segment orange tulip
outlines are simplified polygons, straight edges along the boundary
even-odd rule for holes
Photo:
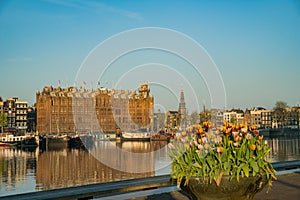
[[[224,150],[224,148],[222,147],[217,147],[217,151],[218,153],[222,153]]]
[[[257,146],[257,150],[259,151],[263,149],[262,148],[259,144],[259,146]]]
[[[254,151],[256,149],[256,145],[252,144],[250,145],[250,149]]]

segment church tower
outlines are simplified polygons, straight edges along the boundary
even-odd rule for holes
[[[181,90],[180,99],[178,111],[179,117],[179,123],[180,123],[179,125],[181,130],[185,130],[187,126],[187,114],[186,105],[184,97],[184,92],[185,91]]]

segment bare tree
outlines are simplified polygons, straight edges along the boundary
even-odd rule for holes
[[[287,103],[283,101],[277,101],[275,104],[274,110],[282,109],[286,109],[284,108],[288,107]]]
[[[289,107],[288,106],[286,102],[281,101],[277,101],[275,104],[275,108],[274,106],[273,111],[274,109],[273,114],[273,118],[275,122],[280,126],[278,127],[282,127],[284,126],[285,116],[285,108]]]

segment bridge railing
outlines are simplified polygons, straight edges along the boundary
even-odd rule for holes
[[[146,178],[132,179],[112,182],[95,184],[73,187],[42,191],[33,192],[2,197],[0,199],[6,199],[17,200],[21,199],[26,200],[31,200],[35,199],[39,200],[44,199],[91,199],[98,196],[111,196],[124,193],[130,192],[147,190],[157,188],[175,186],[176,182],[170,178],[170,175],[164,175]],[[287,170],[296,169],[300,168],[300,160],[293,161],[277,162],[272,163],[273,167],[278,171],[282,171]]]

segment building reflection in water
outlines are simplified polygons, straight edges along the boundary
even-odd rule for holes
[[[58,188],[67,187],[97,183],[109,182],[119,180],[155,176],[155,154],[162,156],[167,157],[166,142],[157,142],[153,143],[147,142],[126,142],[118,143],[106,141],[100,141],[95,144],[94,148],[88,151],[74,149],[74,150],[63,149],[60,151],[48,151],[41,153],[37,159],[36,176],[36,190],[46,190]],[[158,150],[163,149],[162,153]]]
[[[270,156],[269,154],[269,159],[273,162],[285,161],[294,160],[300,160],[300,145],[299,147],[300,138],[296,137],[298,138],[276,138],[270,139],[268,140],[268,144],[271,149]]]
[[[95,183],[99,183],[136,178],[147,177],[162,174],[157,172],[162,169],[166,169],[163,173],[170,173],[170,159],[168,155],[167,142],[124,142],[118,143],[106,141],[98,141],[90,151],[75,149],[70,150],[64,147],[52,149],[40,153],[38,148],[34,151],[28,151],[12,148],[0,148],[0,196],[18,193],[29,192],[37,190],[45,190],[83,185]],[[299,138],[282,138],[267,140],[272,150],[268,159],[272,161],[300,160]]]
[[[1,193],[8,191],[13,191],[20,185],[26,183],[26,179],[30,176],[32,176],[35,174],[36,164],[36,160],[38,153],[36,149],[22,150],[15,148],[0,148],[0,189]]]
[[[155,171],[154,162],[154,151],[152,147],[150,142],[123,142],[117,143],[113,142],[99,141],[95,146],[90,152],[93,156],[106,165],[119,171],[123,171],[128,173],[141,174],[146,174],[149,176],[153,176]]]

